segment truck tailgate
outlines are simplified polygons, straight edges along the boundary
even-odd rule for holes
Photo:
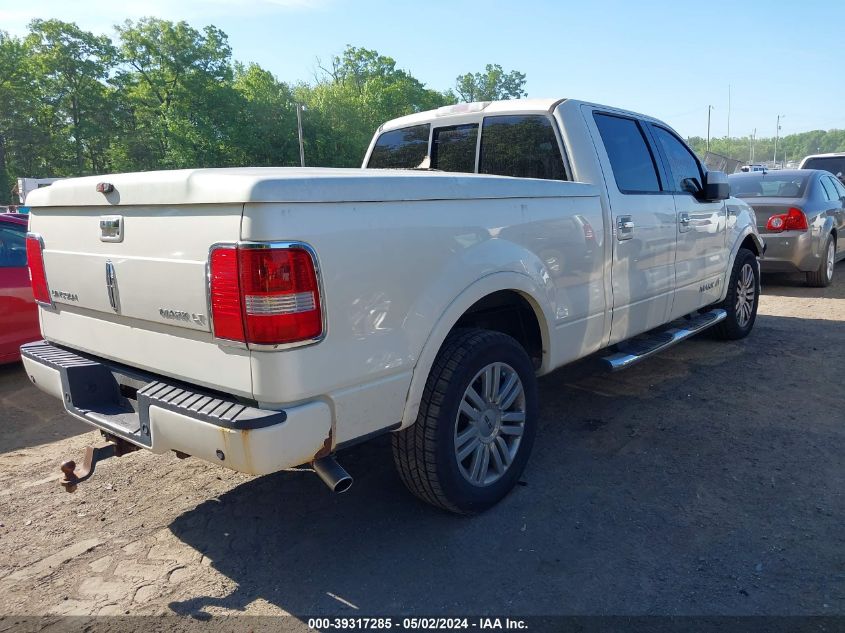
[[[199,384],[248,397],[252,395],[248,351],[218,346],[212,337],[209,319],[206,269],[209,249],[214,243],[238,241],[243,205],[236,203],[219,204],[92,207],[50,206],[34,210],[29,229],[43,239],[43,258],[53,309],[42,310],[42,333],[48,340],[133,366],[180,378],[187,376]],[[101,221],[120,224],[119,241],[101,228]]]

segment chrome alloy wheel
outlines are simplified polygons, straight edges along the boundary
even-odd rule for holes
[[[831,280],[833,278],[834,270],[835,250],[835,246],[832,240],[828,242],[828,247],[826,255],[826,270],[827,280]]]
[[[735,312],[737,323],[740,328],[745,328],[751,319],[753,311],[756,293],[755,276],[751,264],[747,263],[741,269],[737,283]]]
[[[456,421],[454,435],[455,456],[461,473],[468,482],[476,486],[487,486],[501,478],[512,464],[523,436],[526,417],[526,399],[523,385],[516,371],[506,363],[496,362],[483,367],[470,382],[461,400]]]

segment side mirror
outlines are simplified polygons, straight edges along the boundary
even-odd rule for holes
[[[730,197],[730,187],[727,175],[721,171],[706,171],[703,180],[704,180],[702,189],[698,197],[703,201],[716,201],[725,200]]]

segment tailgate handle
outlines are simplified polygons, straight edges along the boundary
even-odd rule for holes
[[[112,215],[108,216],[101,216],[99,222],[101,235],[100,240],[104,242],[122,242],[123,238],[123,216],[119,215]]]

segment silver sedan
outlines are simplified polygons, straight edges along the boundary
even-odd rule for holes
[[[828,286],[832,281],[835,262],[845,258],[845,186],[829,172],[821,170],[799,169],[734,174],[730,176],[731,195],[743,199],[755,210],[758,228],[766,244],[766,250],[760,262],[762,272],[804,272],[808,284],[814,286]]]

